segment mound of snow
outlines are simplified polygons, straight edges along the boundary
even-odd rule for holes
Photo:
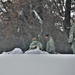
[[[28,50],[24,53],[27,54],[50,54],[48,52],[42,51],[38,48],[34,49]]]
[[[16,48],[13,50],[8,52],[4,52],[2,53],[3,55],[10,54],[23,54],[23,52],[20,48]]]

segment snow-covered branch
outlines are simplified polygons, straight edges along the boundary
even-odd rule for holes
[[[38,13],[34,10],[31,11],[34,12],[34,13],[36,17],[39,21],[40,24],[44,23],[43,22],[41,18]]]

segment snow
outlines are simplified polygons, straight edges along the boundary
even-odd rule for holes
[[[63,11],[65,11],[65,7],[63,5]]]
[[[18,27],[17,32],[20,32],[20,28],[19,29]]]
[[[52,14],[54,14],[54,11],[52,11]]]
[[[75,7],[75,5],[71,5],[71,8]]]
[[[9,0],[7,0],[2,0],[2,2],[5,2]]]
[[[65,18],[66,17],[62,17],[63,21]]]
[[[57,15],[59,15],[59,13],[57,12],[54,13]]]
[[[75,11],[71,11],[71,17],[75,17]]]
[[[19,48],[15,48],[15,49],[11,51],[11,54],[23,54],[22,50]]]
[[[48,9],[49,8],[47,4],[43,7],[46,8]]]
[[[10,54],[10,52],[3,52],[2,55],[6,55]]]
[[[61,9],[60,12],[62,12]]]
[[[58,6],[60,6],[60,3],[58,3]]]
[[[40,24],[44,23],[43,22],[41,18],[38,13],[34,10],[32,10],[34,13],[36,17],[37,18],[38,18]]]
[[[60,29],[63,33],[64,30],[63,27],[60,27]]]
[[[55,55],[48,55],[50,54],[46,55],[28,55],[22,54],[24,55],[10,55],[0,56],[0,66],[1,72],[0,70],[0,75],[75,75],[75,55],[59,55],[61,54]]]
[[[64,0],[64,7],[66,4],[66,0]]]
[[[0,12],[0,15],[4,14],[2,13],[4,12]]]
[[[5,12],[7,12],[5,8],[0,8]]]
[[[22,9],[21,11],[20,9],[18,12],[19,15],[22,15],[23,13]]]
[[[0,4],[0,9],[5,12],[7,12],[5,8],[4,9],[2,4]]]
[[[61,19],[64,20],[65,20],[65,17],[60,16]]]
[[[50,54],[48,52],[42,51],[38,48],[34,49],[28,50],[24,53],[27,54]]]
[[[2,55],[13,54],[23,54],[23,51],[19,48],[15,48],[14,50],[7,52],[3,52]]]

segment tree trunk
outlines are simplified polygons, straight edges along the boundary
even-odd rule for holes
[[[66,0],[66,4],[65,15],[65,20],[64,27],[67,34],[69,37],[69,32],[71,24],[70,26],[70,17],[71,5],[71,0]]]

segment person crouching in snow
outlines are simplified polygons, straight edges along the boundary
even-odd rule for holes
[[[42,43],[37,40],[37,38],[32,38],[32,42],[29,47],[30,49],[35,45],[39,47],[41,51],[43,48],[43,47]]]

